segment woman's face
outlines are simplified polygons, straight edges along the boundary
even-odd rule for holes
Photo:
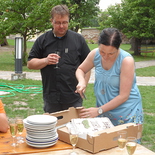
[[[101,44],[100,43],[99,48],[100,54],[104,60],[108,61],[109,60],[115,60],[115,59],[118,54],[118,52],[119,50],[112,46],[108,46]]]

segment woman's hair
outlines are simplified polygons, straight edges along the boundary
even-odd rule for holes
[[[67,15],[67,16],[71,15],[69,14],[69,10],[67,6],[65,5],[56,5],[56,6],[52,8],[51,13],[51,18],[54,18],[54,15],[57,14],[63,16]]]
[[[120,45],[122,41],[121,35],[119,31],[115,28],[105,28],[107,29],[103,29],[103,30],[100,34],[98,42],[98,44],[102,44],[108,46],[112,46],[116,48],[117,49],[119,49]]]

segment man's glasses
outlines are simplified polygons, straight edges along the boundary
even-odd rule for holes
[[[66,21],[60,22],[58,21],[54,21],[54,24],[58,26],[64,25],[63,26],[69,25],[67,24],[70,22]]]

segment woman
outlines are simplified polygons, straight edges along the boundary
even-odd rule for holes
[[[4,108],[2,101],[0,99],[0,132],[7,132],[7,131],[9,127],[7,118]]]
[[[95,67],[95,81],[94,88],[96,99],[96,107],[92,107],[87,109],[82,109],[80,115],[83,118],[90,117],[92,118],[98,116],[108,117],[114,125],[118,125],[127,123],[131,122],[139,124],[143,123],[143,114],[141,96],[138,88],[136,83],[136,79],[134,61],[133,57],[127,52],[119,48],[122,41],[121,35],[117,29],[113,28],[105,28],[101,33],[99,39],[99,47],[91,51],[85,60],[78,68],[76,72],[76,76],[78,80],[77,91],[82,97],[86,87],[86,83],[84,78],[86,73]]]

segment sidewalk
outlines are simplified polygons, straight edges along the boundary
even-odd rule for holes
[[[137,77],[137,85],[150,86],[155,86],[155,74],[154,77],[141,77],[137,76],[136,79]],[[137,62],[135,63],[136,67],[136,69],[141,68],[152,66],[155,66],[155,60],[150,60],[152,61],[147,61]],[[24,72],[22,73],[26,73],[26,78],[28,79],[41,80],[41,77],[40,72]],[[11,79],[11,74],[12,74],[16,73],[12,71],[0,71],[0,79],[12,80]],[[92,69],[91,77],[90,78],[89,83],[94,83],[94,69]]]

